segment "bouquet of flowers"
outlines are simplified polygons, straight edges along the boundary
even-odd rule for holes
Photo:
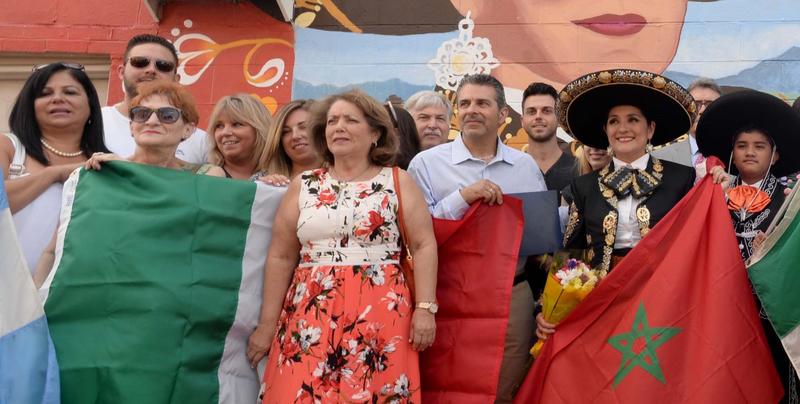
[[[606,271],[590,269],[583,261],[571,258],[566,261],[555,259],[550,269],[543,293],[540,300],[544,319],[549,323],[556,324],[562,321],[592,291],[600,280],[606,275]],[[531,350],[533,357],[537,357],[545,341],[540,339]]]

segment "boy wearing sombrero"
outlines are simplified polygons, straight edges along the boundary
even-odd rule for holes
[[[721,183],[727,194],[728,204],[742,258],[746,260],[754,253],[768,228],[776,216],[785,199],[784,187],[777,178],[797,171],[800,166],[800,162],[794,153],[800,145],[800,115],[780,99],[764,93],[748,90],[724,96],[715,101],[706,111],[698,123],[697,129],[699,150],[706,156],[715,156],[728,163],[730,174],[719,166],[712,167],[711,172],[716,183]],[[800,381],[774,329],[768,320],[762,317],[762,323],[785,394],[780,403],[800,403]]]

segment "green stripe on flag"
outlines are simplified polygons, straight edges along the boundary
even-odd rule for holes
[[[67,403],[116,402],[155,403],[205,403],[218,401],[218,369],[226,336],[236,314],[243,256],[255,190],[253,183],[213,178],[129,163],[113,163],[98,172],[80,172],[62,251],[45,307],[61,370],[62,400]]]
[[[775,328],[779,336],[784,337],[800,325],[800,293],[796,293],[800,288],[800,218],[797,214],[800,209],[800,197],[792,197],[782,221],[767,238],[764,244],[764,248],[757,256],[752,259],[753,263],[748,268],[749,276],[755,290],[770,321]]]

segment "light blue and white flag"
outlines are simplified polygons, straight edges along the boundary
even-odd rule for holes
[[[20,245],[17,239],[13,221],[5,191],[2,174],[0,171],[0,404],[23,404],[60,403],[59,373],[53,343],[50,336],[42,304],[24,259]]]

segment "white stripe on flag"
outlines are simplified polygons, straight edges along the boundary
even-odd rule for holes
[[[264,274],[264,265],[271,236],[271,232],[275,214],[286,189],[268,186],[259,182],[252,208],[242,267],[242,276],[239,290],[237,310],[233,324],[226,337],[223,354],[218,372],[219,384],[219,403],[256,403],[260,385],[256,372],[250,366],[246,357],[247,340],[259,321]]]
[[[80,177],[82,171],[79,167],[71,173],[69,179],[64,183],[59,221],[59,226],[57,229],[57,236],[55,252],[55,257],[51,271],[39,289],[39,293],[41,297],[42,304],[45,303],[49,295],[49,290],[60,263],[63,253],[63,248],[65,236],[72,216],[72,204]]]

